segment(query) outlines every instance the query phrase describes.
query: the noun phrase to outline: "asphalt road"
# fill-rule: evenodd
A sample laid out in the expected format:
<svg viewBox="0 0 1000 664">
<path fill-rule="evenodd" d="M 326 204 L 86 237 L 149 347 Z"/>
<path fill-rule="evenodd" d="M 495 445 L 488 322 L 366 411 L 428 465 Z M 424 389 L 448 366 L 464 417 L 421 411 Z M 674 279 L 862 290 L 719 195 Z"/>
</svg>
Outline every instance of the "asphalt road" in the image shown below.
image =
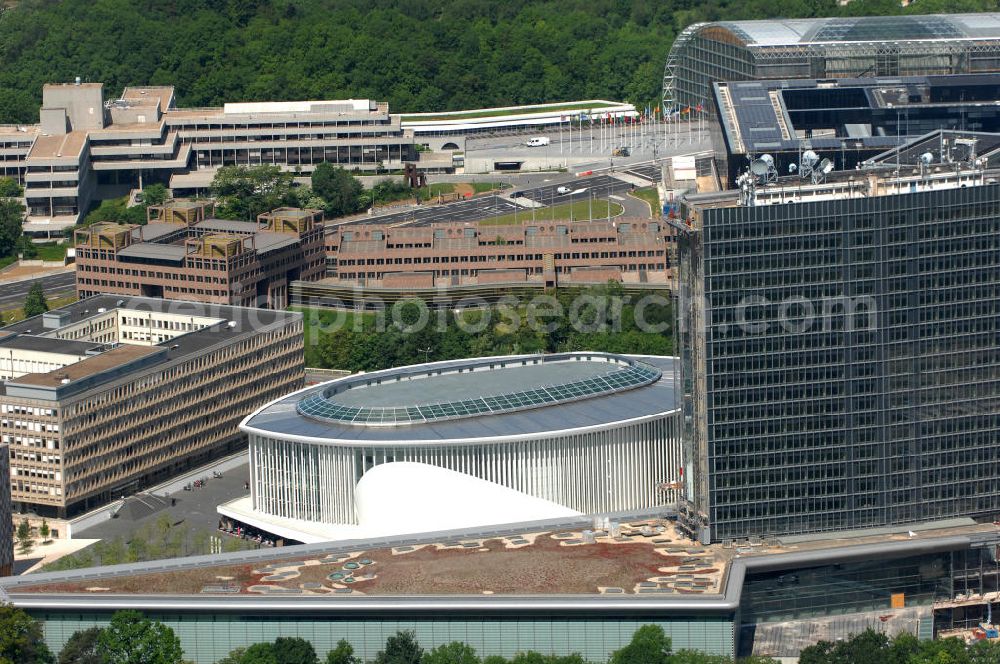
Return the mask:
<svg viewBox="0 0 1000 664">
<path fill-rule="evenodd" d="M 75 272 L 68 272 L 48 276 L 38 279 L 22 281 L 14 283 L 0 285 L 0 309 L 8 309 L 22 304 L 29 290 L 34 283 L 41 282 L 47 297 L 66 295 L 75 291 Z"/>
<path fill-rule="evenodd" d="M 517 190 L 522 196 L 547 205 L 555 205 L 572 202 L 576 200 L 585 200 L 592 195 L 596 198 L 606 198 L 611 195 L 628 191 L 632 185 L 607 174 L 600 174 L 592 176 L 576 177 L 563 177 L 542 186 Z M 567 193 L 558 193 L 560 187 L 566 187 L 571 190 Z"/>
<path fill-rule="evenodd" d="M 488 218 L 492 216 L 504 215 L 514 211 L 516 205 L 502 196 L 481 196 L 472 199 L 439 205 L 429 205 L 415 206 L 399 212 L 355 220 L 348 224 L 386 224 L 418 226 L 447 221 L 468 221 Z"/>
</svg>

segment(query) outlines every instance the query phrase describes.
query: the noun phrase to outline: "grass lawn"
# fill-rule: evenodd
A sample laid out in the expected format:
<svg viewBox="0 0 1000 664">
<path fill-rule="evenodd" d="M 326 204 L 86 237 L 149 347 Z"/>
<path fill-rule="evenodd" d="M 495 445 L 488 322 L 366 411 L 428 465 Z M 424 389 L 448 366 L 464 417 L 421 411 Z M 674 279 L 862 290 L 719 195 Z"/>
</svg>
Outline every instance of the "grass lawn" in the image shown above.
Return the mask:
<svg viewBox="0 0 1000 664">
<path fill-rule="evenodd" d="M 476 194 L 484 193 L 492 191 L 496 189 L 506 189 L 511 187 L 512 185 L 508 183 L 498 182 L 474 182 L 470 184 Z"/>
<path fill-rule="evenodd" d="M 507 214 L 482 220 L 480 224 L 485 226 L 494 225 L 511 225 L 531 220 L 542 221 L 568 220 L 580 221 L 591 220 L 591 212 L 594 220 L 606 219 L 609 215 L 613 217 L 623 214 L 623 208 L 620 204 L 601 199 L 594 199 L 591 207 L 590 201 L 586 200 L 534 209 L 534 218 L 532 209 L 523 209 L 514 214 Z"/>
<path fill-rule="evenodd" d="M 656 187 L 646 187 L 635 190 L 632 195 L 649 203 L 652 209 L 652 216 L 658 217 L 662 209 L 660 205 L 658 191 Z"/>
<path fill-rule="evenodd" d="M 421 200 L 425 201 L 437 198 L 439 194 L 449 194 L 454 193 L 456 185 L 452 183 L 433 183 L 426 187 L 423 187 L 418 190 L 418 194 Z"/>
<path fill-rule="evenodd" d="M 521 115 L 544 112 L 571 111 L 588 111 L 596 108 L 607 107 L 607 104 L 603 104 L 596 101 L 589 101 L 562 105 L 544 106 L 524 106 L 507 110 L 477 110 L 448 114 L 426 115 L 422 116 L 416 115 L 402 115 L 402 121 L 407 122 L 454 120 Z"/>
<path fill-rule="evenodd" d="M 36 246 L 38 254 L 36 259 L 47 261 L 63 261 L 66 253 L 66 246 L 61 244 L 42 244 Z"/>
<path fill-rule="evenodd" d="M 0 315 L 3 325 L 14 323 L 23 320 L 25 317 L 21 306 L 20 305 L 12 309 L 8 309 L 0 311 Z M 74 294 L 53 298 L 46 298 L 50 311 L 77 301 L 77 296 Z"/>
</svg>

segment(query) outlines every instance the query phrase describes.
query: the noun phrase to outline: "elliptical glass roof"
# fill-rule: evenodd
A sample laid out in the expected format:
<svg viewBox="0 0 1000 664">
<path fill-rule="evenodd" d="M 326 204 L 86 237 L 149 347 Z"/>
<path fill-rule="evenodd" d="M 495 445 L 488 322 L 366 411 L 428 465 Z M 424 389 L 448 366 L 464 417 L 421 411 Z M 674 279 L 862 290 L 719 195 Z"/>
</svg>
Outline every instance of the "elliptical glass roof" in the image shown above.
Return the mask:
<svg viewBox="0 0 1000 664">
<path fill-rule="evenodd" d="M 505 360 L 501 358 L 477 361 L 441 369 L 429 364 L 401 369 L 391 376 L 374 379 L 361 375 L 338 381 L 327 388 L 306 396 L 295 407 L 299 414 L 322 421 L 365 426 L 388 426 L 414 424 L 510 412 L 610 394 L 650 384 L 660 379 L 662 371 L 647 364 L 619 356 L 593 353 L 548 355 L 532 359 Z M 384 389 L 398 398 L 408 396 L 412 402 L 420 397 L 461 393 L 471 398 L 439 400 L 393 405 L 356 405 L 366 400 L 366 390 L 370 390 L 373 402 L 380 402 L 377 393 L 384 382 Z M 563 381 L 547 383 L 537 380 L 542 374 Z M 451 382 L 450 389 L 436 389 L 434 383 Z M 493 382 L 491 372 L 505 377 Z M 474 387 L 484 394 L 469 393 Z"/>
<path fill-rule="evenodd" d="M 975 14 L 931 15 L 914 15 L 870 17 L 754 20 L 748 21 L 725 21 L 706 25 L 724 27 L 740 37 L 749 46 L 771 46 L 831 42 L 902 41 L 935 39 L 994 38 L 1000 36 L 1000 14 L 993 13 Z"/>
</svg>

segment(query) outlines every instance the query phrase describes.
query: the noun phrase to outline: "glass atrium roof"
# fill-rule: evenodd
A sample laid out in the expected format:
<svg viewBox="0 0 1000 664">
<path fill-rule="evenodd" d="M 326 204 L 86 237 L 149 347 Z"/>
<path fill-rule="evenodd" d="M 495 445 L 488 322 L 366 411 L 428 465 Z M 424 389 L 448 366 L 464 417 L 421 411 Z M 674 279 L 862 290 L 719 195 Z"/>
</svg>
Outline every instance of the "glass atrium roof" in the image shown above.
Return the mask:
<svg viewBox="0 0 1000 664">
<path fill-rule="evenodd" d="M 920 15 L 837 18 L 713 22 L 705 25 L 725 28 L 734 33 L 749 46 L 786 46 L 802 44 L 830 42 L 871 42 L 968 39 L 1000 39 L 1000 13 L 980 13 L 982 14 Z"/>
</svg>

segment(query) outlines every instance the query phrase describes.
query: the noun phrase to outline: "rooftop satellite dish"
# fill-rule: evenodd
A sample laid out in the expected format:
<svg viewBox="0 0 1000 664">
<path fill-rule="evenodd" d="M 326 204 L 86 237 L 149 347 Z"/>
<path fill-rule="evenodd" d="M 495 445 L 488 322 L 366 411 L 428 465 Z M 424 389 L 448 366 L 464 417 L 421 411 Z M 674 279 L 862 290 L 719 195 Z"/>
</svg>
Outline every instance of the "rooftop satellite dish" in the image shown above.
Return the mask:
<svg viewBox="0 0 1000 664">
<path fill-rule="evenodd" d="M 833 170 L 834 166 L 833 162 L 829 158 L 824 158 L 820 163 L 818 169 L 824 175 L 829 173 Z"/>
<path fill-rule="evenodd" d="M 933 162 L 933 154 L 930 152 L 925 152 L 919 156 L 920 163 L 926 166 L 929 165 Z"/>
<path fill-rule="evenodd" d="M 789 173 L 795 173 L 797 170 L 797 166 L 795 163 L 791 163 L 790 165 L 789 163 L 788 169 Z"/>
<path fill-rule="evenodd" d="M 763 159 L 756 159 L 751 164 L 751 172 L 758 177 L 766 177 L 770 169 L 770 165 L 766 163 Z"/>
<path fill-rule="evenodd" d="M 771 166 L 774 164 L 774 160 L 772 156 L 768 154 L 762 154 L 759 159 L 763 162 Z"/>
<path fill-rule="evenodd" d="M 806 150 L 802 155 L 802 159 L 803 164 L 807 164 L 811 165 L 814 164 L 820 160 L 820 158 L 817 153 L 812 150 Z"/>
</svg>

